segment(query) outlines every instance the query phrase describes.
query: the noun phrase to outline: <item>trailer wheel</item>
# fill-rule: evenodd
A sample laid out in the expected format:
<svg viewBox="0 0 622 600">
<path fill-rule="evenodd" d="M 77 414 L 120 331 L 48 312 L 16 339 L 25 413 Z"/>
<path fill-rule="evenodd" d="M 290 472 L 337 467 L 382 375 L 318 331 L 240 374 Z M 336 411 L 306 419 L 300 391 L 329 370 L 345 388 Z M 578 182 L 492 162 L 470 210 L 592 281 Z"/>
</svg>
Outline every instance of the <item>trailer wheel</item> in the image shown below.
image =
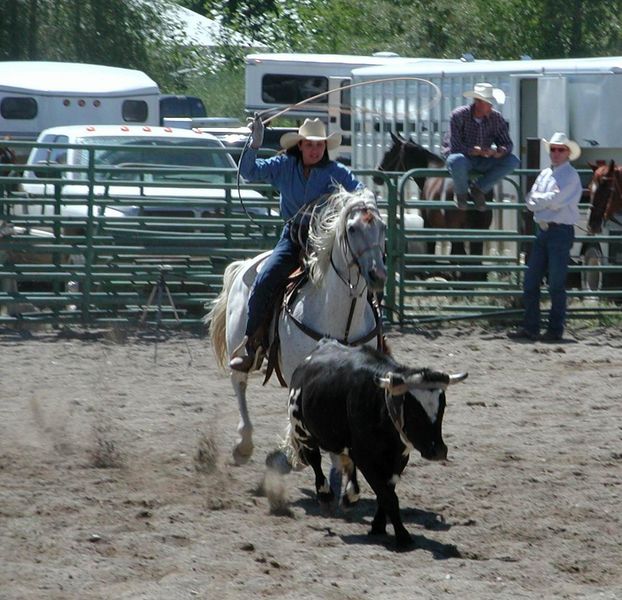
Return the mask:
<svg viewBox="0 0 622 600">
<path fill-rule="evenodd" d="M 598 291 L 602 289 L 602 271 L 584 271 L 582 274 L 582 289 L 588 291 Z M 603 257 L 600 248 L 596 246 L 589 246 L 583 255 L 583 265 L 591 267 L 599 267 L 603 265 Z"/>
</svg>

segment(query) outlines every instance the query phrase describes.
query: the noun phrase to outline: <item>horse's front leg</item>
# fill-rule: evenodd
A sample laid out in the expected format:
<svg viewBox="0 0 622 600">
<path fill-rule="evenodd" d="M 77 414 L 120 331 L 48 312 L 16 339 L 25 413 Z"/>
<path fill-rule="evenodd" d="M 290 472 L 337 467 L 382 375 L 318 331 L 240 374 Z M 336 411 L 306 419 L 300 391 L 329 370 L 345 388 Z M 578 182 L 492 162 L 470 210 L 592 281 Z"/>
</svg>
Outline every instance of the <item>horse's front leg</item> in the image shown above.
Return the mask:
<svg viewBox="0 0 622 600">
<path fill-rule="evenodd" d="M 253 428 L 248 411 L 246 395 L 248 377 L 248 373 L 236 371 L 231 371 L 231 382 L 238 401 L 238 406 L 240 419 L 237 430 L 239 437 L 233 449 L 233 457 L 236 465 L 242 465 L 247 463 L 252 455 L 254 446 L 252 438 Z"/>
</svg>

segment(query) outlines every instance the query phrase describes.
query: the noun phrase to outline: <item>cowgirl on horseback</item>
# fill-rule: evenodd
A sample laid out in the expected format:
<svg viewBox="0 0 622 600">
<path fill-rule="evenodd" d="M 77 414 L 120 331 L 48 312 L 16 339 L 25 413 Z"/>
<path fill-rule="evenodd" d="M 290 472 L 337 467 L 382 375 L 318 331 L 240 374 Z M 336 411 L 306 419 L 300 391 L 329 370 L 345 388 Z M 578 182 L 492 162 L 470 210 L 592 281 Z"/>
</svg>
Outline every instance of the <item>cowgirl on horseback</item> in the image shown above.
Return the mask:
<svg viewBox="0 0 622 600">
<path fill-rule="evenodd" d="M 287 278 L 299 263 L 299 256 L 306 239 L 306 230 L 296 218 L 303 208 L 340 186 L 351 192 L 364 185 L 355 178 L 347 167 L 329 158 L 328 152 L 341 144 L 341 135 L 334 133 L 327 136 L 324 124 L 318 119 L 306 119 L 297 132 L 284 133 L 279 142 L 284 151 L 273 157 L 266 159 L 257 158 L 257 151 L 263 143 L 264 127 L 260 117 L 256 116 L 251 124 L 252 136 L 250 147 L 241 157 L 239 167 L 241 176 L 249 182 L 264 181 L 271 183 L 280 193 L 280 212 L 285 222 L 280 238 L 272 252 L 262 265 L 252 288 L 248 304 L 248 315 L 243 350 L 231 358 L 229 365 L 234 370 L 248 372 L 253 368 L 257 349 L 261 341 L 259 332 L 277 293 L 282 289 Z"/>
</svg>

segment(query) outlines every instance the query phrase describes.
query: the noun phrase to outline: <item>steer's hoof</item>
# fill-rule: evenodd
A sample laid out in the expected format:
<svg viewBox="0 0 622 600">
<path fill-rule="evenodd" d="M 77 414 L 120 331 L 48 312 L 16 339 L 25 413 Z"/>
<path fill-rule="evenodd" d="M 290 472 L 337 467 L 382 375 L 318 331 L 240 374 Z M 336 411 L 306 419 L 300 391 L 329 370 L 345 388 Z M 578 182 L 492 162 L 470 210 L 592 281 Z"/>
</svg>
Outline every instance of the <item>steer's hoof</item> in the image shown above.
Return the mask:
<svg viewBox="0 0 622 600">
<path fill-rule="evenodd" d="M 372 524 L 372 528 L 369 530 L 368 535 L 371 536 L 375 536 L 386 535 L 386 526 L 377 526 Z"/>
<path fill-rule="evenodd" d="M 408 550 L 414 547 L 415 543 L 413 539 L 409 533 L 406 532 L 396 535 L 396 549 L 399 551 L 403 551 Z"/>
<path fill-rule="evenodd" d="M 265 461 L 268 468 L 282 475 L 285 475 L 291 472 L 292 467 L 285 453 L 281 450 L 276 449 L 269 453 L 266 457 Z"/>
<path fill-rule="evenodd" d="M 336 508 L 335 495 L 331 492 L 329 493 L 318 493 L 318 501 L 320 508 L 320 513 L 325 516 L 334 514 Z"/>
</svg>

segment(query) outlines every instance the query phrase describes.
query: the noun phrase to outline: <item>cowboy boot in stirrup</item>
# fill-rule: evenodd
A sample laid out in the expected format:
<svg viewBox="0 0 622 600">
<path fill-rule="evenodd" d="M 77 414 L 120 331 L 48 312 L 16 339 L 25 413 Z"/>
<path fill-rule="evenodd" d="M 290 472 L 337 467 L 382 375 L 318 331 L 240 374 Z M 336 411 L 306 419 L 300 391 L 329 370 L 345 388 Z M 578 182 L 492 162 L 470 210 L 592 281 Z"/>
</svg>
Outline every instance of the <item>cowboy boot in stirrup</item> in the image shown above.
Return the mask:
<svg viewBox="0 0 622 600">
<path fill-rule="evenodd" d="M 259 339 L 257 339 L 257 335 L 245 336 L 241 344 L 233 351 L 229 366 L 233 370 L 249 373 L 248 372 L 259 369 L 264 357 L 264 352 Z"/>
</svg>

